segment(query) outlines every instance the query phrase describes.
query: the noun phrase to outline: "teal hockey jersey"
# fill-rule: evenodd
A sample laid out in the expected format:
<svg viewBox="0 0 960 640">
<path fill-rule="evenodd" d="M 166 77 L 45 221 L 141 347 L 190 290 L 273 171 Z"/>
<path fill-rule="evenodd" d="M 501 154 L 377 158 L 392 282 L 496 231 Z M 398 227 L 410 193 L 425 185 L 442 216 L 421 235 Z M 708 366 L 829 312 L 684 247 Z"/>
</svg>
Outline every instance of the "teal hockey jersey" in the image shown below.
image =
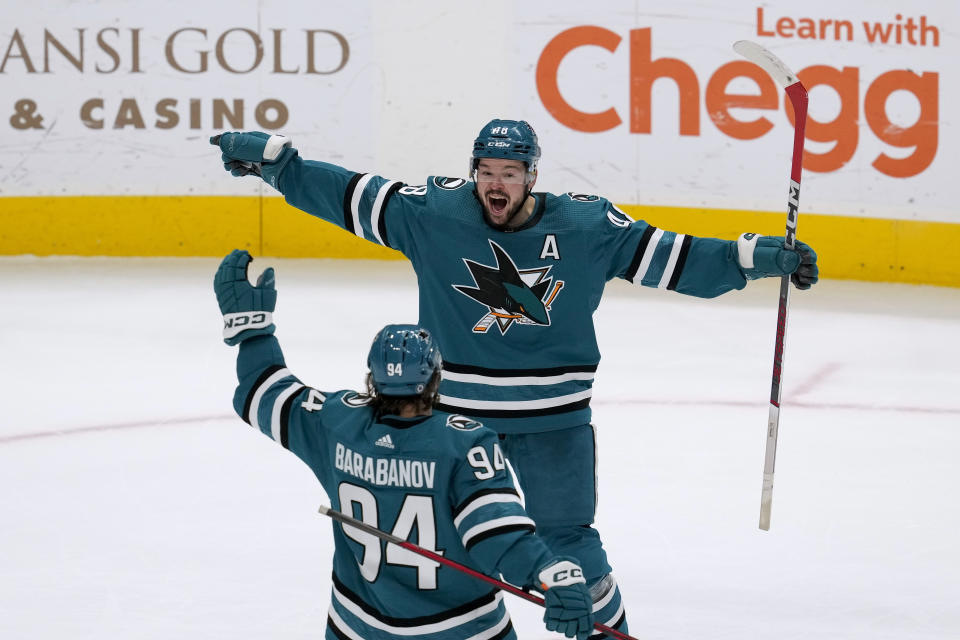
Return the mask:
<svg viewBox="0 0 960 640">
<path fill-rule="evenodd" d="M 485 223 L 472 181 L 432 176 L 423 186 L 409 186 L 368 173 L 356 173 L 332 164 L 294 157 L 281 174 L 277 185 L 289 204 L 335 224 L 367 240 L 399 251 L 411 261 L 419 282 L 419 324 L 429 329 L 438 341 L 444 360 L 440 408 L 477 418 L 500 433 L 545 431 L 589 423 L 593 379 L 600 360 L 593 322 L 606 282 L 617 276 L 639 286 L 660 288 L 700 297 L 711 297 L 745 286 L 746 280 L 736 260 L 736 242 L 690 236 L 659 229 L 642 221 L 634 221 L 607 200 L 594 195 L 535 193 L 536 211 L 520 229 L 500 232 Z"/>
<path fill-rule="evenodd" d="M 517 585 L 535 585 L 536 571 L 553 559 L 549 550 L 534 534 L 534 523 L 525 512 L 494 432 L 473 419 L 442 412 L 414 419 L 375 415 L 362 396 L 352 391 L 323 392 L 302 384 L 286 367 L 278 341 L 274 336 L 257 336 L 241 343 L 237 364 L 238 385 L 233 404 L 240 417 L 306 462 L 324 487 L 333 508 L 457 562 Z M 469 637 L 497 639 L 516 638 L 500 592 L 484 582 L 347 525 L 334 523 L 333 583 L 326 638 L 455 640 Z"/>
</svg>

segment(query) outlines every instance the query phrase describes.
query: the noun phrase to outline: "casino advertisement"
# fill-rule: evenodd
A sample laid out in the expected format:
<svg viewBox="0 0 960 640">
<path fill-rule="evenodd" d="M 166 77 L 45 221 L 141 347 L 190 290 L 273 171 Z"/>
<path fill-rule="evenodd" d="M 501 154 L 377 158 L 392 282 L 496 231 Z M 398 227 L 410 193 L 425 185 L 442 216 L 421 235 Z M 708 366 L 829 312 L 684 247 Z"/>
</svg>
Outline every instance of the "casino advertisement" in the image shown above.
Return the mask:
<svg viewBox="0 0 960 640">
<path fill-rule="evenodd" d="M 757 212 L 780 212 L 786 195 L 794 119 L 788 99 L 768 74 L 733 51 L 732 43 L 749 39 L 767 48 L 793 69 L 808 91 L 802 211 L 807 214 L 887 222 L 881 235 L 902 221 L 942 224 L 952 233 L 960 219 L 949 190 L 958 161 L 956 69 L 958 4 L 941 0 L 914 6 L 896 2 L 699 2 L 679 0 L 665 12 L 656 3 L 615 1 L 598 6 L 564 0 L 548 3 L 487 2 L 482 6 L 431 3 L 235 1 L 228 12 L 213 4 L 176 1 L 160 6 L 58 0 L 15 8 L 0 28 L 0 208 L 6 230 L 0 236 L 0 253 L 69 254 L 70 238 L 48 246 L 30 232 L 30 211 L 45 211 L 44 226 L 59 226 L 59 197 L 84 210 L 95 197 L 105 228 L 123 226 L 139 214 L 116 197 L 135 197 L 173 219 L 172 227 L 204 223 L 156 198 L 247 198 L 267 203 L 281 195 L 260 181 L 228 179 L 208 138 L 222 131 L 260 131 L 287 135 L 302 156 L 418 185 L 431 176 L 465 177 L 471 144 L 481 125 L 495 116 L 527 120 L 536 129 L 544 152 L 537 187 L 545 191 L 594 193 L 626 206 Z M 75 248 L 78 254 L 141 251 L 124 237 Z M 216 254 L 219 248 L 187 240 L 188 248 L 165 250 L 167 239 L 142 251 L 163 255 Z M 208 210 L 221 213 L 243 201 L 210 200 Z"/>
</svg>

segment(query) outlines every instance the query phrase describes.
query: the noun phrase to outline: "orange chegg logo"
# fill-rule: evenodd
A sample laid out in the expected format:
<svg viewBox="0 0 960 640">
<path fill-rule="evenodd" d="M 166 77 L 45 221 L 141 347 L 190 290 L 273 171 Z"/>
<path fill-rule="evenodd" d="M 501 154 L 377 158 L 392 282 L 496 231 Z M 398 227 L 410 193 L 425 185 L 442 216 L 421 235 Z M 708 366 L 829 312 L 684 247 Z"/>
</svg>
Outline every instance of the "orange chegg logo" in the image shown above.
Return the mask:
<svg viewBox="0 0 960 640">
<path fill-rule="evenodd" d="M 929 167 L 936 154 L 938 143 L 939 73 L 897 69 L 882 73 L 867 85 L 862 104 L 864 118 L 871 132 L 882 142 L 898 149 L 913 149 L 905 158 L 880 153 L 872 162 L 872 167 L 889 177 L 906 178 L 919 174 Z M 638 28 L 629 31 L 629 77 L 628 131 L 634 134 L 650 134 L 652 125 L 651 94 L 654 81 L 661 78 L 672 79 L 678 88 L 679 135 L 700 136 L 700 81 L 690 64 L 675 58 L 652 58 L 651 28 Z M 750 121 L 737 119 L 729 111 L 733 108 L 778 110 L 781 92 L 771 78 L 759 67 L 747 61 L 738 60 L 721 65 L 707 80 L 703 101 L 711 121 L 724 135 L 741 140 L 759 139 L 774 127 L 773 123 L 763 115 Z M 840 98 L 840 111 L 832 121 L 823 122 L 807 117 L 806 139 L 823 143 L 835 143 L 827 152 L 804 151 L 803 168 L 818 172 L 831 172 L 840 169 L 855 155 L 859 141 L 861 71 L 857 67 L 813 65 L 796 73 L 807 89 L 822 85 L 832 88 Z M 599 26 L 576 26 L 560 32 L 544 48 L 537 63 L 536 86 L 543 105 L 558 122 L 574 130 L 587 133 L 609 131 L 623 124 L 621 113 L 614 105 L 601 112 L 590 113 L 581 111 L 570 104 L 560 92 L 557 77 L 559 66 L 567 54 L 582 46 L 597 46 L 615 54 L 623 38 L 618 33 Z M 915 97 L 919 105 L 919 115 L 915 123 L 905 127 L 891 122 L 886 112 L 887 99 L 896 91 L 906 91 Z M 736 77 L 747 77 L 759 87 L 759 95 L 729 94 L 727 86 Z M 784 108 L 791 125 L 794 119 L 791 103 L 785 100 Z"/>
</svg>

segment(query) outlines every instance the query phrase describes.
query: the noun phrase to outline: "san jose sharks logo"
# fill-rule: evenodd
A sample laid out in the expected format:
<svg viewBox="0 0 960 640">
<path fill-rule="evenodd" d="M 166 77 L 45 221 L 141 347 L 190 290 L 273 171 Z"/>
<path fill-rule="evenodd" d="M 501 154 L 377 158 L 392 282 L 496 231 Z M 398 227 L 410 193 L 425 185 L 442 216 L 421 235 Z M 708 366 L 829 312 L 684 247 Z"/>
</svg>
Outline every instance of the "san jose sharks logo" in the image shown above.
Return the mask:
<svg viewBox="0 0 960 640">
<path fill-rule="evenodd" d="M 472 329 L 476 333 L 485 333 L 495 323 L 503 336 L 513 324 L 549 326 L 551 322 L 549 313 L 552 303 L 564 285 L 563 281 L 548 276 L 552 266 L 520 270 L 505 250 L 492 240 L 488 240 L 496 261 L 496 266 L 485 265 L 463 258 L 473 278 L 475 286 L 451 285 L 460 293 L 487 307 L 487 311 Z"/>
</svg>

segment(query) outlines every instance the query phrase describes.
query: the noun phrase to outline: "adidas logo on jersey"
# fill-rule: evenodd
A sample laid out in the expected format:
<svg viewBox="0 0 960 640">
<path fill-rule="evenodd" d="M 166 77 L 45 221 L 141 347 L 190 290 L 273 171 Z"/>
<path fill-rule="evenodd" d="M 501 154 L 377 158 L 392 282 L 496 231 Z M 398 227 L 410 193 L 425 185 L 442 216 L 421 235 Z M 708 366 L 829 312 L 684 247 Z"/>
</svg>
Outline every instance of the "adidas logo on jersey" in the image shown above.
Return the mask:
<svg viewBox="0 0 960 640">
<path fill-rule="evenodd" d="M 386 434 L 380 438 L 375 441 L 375 445 L 393 449 L 395 447 L 389 434 Z"/>
</svg>

